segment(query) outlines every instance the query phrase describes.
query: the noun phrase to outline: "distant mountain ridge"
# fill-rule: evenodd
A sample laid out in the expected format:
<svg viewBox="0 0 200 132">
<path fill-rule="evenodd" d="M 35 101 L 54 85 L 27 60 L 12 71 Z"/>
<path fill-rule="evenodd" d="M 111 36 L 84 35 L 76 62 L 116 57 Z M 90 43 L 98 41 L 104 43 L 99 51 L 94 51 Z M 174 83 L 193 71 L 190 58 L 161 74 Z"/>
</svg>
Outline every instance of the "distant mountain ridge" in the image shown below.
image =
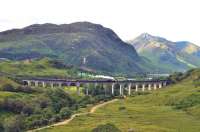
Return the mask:
<svg viewBox="0 0 200 132">
<path fill-rule="evenodd" d="M 18 60 L 22 60 L 48 57 L 53 59 L 57 59 L 67 64 L 73 65 L 91 71 L 98 71 L 107 73 L 124 74 L 132 75 L 136 73 L 143 73 L 152 72 L 167 73 L 177 71 L 185 71 L 191 68 L 200 67 L 200 48 L 194 44 L 186 41 L 173 42 L 161 37 L 152 36 L 146 32 L 135 39 L 127 43 L 121 40 L 114 31 L 101 25 L 88 22 L 77 22 L 75 23 L 58 25 L 49 23 L 43 24 L 36 24 L 25 27 L 21 29 L 14 29 L 0 32 L 0 58 L 5 59 Z"/>
<path fill-rule="evenodd" d="M 76 23 L 56 25 L 57 24 L 36 24 L 20 29 L 16 29 L 5 31 L 0 33 L 0 58 L 7 58 L 13 60 L 18 60 L 38 58 L 48 57 L 60 60 L 67 64 L 70 64 L 87 69 L 104 72 L 111 73 L 118 73 L 129 74 L 145 72 L 150 71 L 153 69 L 152 65 L 146 60 L 140 57 L 136 52 L 133 46 L 124 42 L 110 29 L 104 27 L 100 25 L 87 22 L 76 22 Z"/>
<path fill-rule="evenodd" d="M 185 71 L 191 68 L 193 68 L 200 67 L 200 47 L 190 42 L 184 41 L 177 42 L 173 42 L 161 37 L 153 36 L 147 33 L 144 33 L 139 36 L 135 39 L 129 41 L 127 42 L 134 46 L 140 56 L 144 56 L 145 57 L 151 61 L 156 65 L 166 71 L 172 71 L 170 72 L 177 71 Z"/>
</svg>

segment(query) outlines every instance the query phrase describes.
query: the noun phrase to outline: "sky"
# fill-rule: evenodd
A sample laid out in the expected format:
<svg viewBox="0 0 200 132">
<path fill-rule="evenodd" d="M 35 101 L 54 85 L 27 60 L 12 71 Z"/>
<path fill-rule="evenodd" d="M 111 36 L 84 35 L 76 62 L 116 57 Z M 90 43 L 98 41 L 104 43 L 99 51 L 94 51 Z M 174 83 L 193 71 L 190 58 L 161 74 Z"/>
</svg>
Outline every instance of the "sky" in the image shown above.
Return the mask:
<svg viewBox="0 0 200 132">
<path fill-rule="evenodd" d="M 46 23 L 65 24 L 80 21 L 88 21 L 94 23 L 101 24 L 106 27 L 113 29 L 118 35 L 121 39 L 125 40 L 129 40 L 133 39 L 142 33 L 148 33 L 157 36 L 165 37 L 169 40 L 176 41 L 189 41 L 194 43 L 200 46 L 200 0 L 0 0 L 0 31 L 15 28 L 21 28 L 33 24 L 40 23 L 38 24 Z"/>
</svg>

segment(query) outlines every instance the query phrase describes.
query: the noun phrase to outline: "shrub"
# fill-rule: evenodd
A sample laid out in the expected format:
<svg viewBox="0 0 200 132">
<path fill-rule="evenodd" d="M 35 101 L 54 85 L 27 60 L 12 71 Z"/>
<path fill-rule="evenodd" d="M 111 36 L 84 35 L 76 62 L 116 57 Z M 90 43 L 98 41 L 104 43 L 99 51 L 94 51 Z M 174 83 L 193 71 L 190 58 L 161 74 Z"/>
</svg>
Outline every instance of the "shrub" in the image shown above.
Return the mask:
<svg viewBox="0 0 200 132">
<path fill-rule="evenodd" d="M 9 84 L 6 84 L 2 86 L 2 91 L 16 92 L 32 93 L 37 91 L 36 90 L 31 88 L 32 87 L 18 86 L 16 89 L 13 85 Z"/>
<path fill-rule="evenodd" d="M 2 86 L 2 90 L 4 91 L 15 92 L 15 88 L 10 84 L 6 84 Z"/>
<path fill-rule="evenodd" d="M 12 99 L 5 99 L 2 103 L 2 107 L 1 105 L 2 109 L 16 113 L 19 113 L 17 114 L 21 113 L 22 110 L 25 104 L 21 101 Z"/>
<path fill-rule="evenodd" d="M 95 99 L 90 96 L 86 96 L 84 97 L 77 103 L 81 104 L 79 105 L 83 107 L 87 105 L 88 104 L 90 104 L 95 103 Z"/>
<path fill-rule="evenodd" d="M 183 78 L 184 74 L 180 72 L 175 72 L 174 74 L 169 76 L 169 78 L 172 83 L 176 83 L 180 81 L 184 78 L 184 76 Z"/>
<path fill-rule="evenodd" d="M 115 125 L 108 123 L 109 124 L 101 125 L 100 125 L 93 129 L 92 132 L 121 132 Z"/>
<path fill-rule="evenodd" d="M 46 94 L 46 96 L 50 98 L 52 103 L 53 110 L 57 113 L 60 112 L 61 108 L 65 107 L 69 107 L 73 106 L 73 105 L 75 102 L 76 101 L 72 99 L 66 92 L 61 89 L 51 89 L 53 90 L 48 90 Z"/>
<path fill-rule="evenodd" d="M 73 67 L 73 65 L 67 65 L 58 60 L 51 60 L 49 61 L 51 66 L 59 69 L 72 69 Z"/>
<path fill-rule="evenodd" d="M 69 108 L 65 107 L 63 108 L 62 108 L 60 112 L 61 118 L 69 118 L 71 116 L 72 112 Z"/>
<path fill-rule="evenodd" d="M 39 70 L 45 69 L 45 66 L 44 66 L 40 64 L 38 65 L 36 65 L 35 68 Z"/>
<path fill-rule="evenodd" d="M 60 115 L 56 114 L 58 115 L 54 115 L 51 120 L 54 122 L 57 122 L 61 120 L 61 119 Z"/>
<path fill-rule="evenodd" d="M 118 108 L 120 111 L 123 110 L 127 109 L 125 108 L 127 107 L 122 106 Z"/>
<path fill-rule="evenodd" d="M 12 117 L 5 120 L 4 127 L 4 131 L 7 132 L 21 132 L 24 127 L 23 126 L 22 117 L 20 116 L 14 116 L 16 117 Z"/>
<path fill-rule="evenodd" d="M 193 94 L 185 98 L 176 104 L 175 103 L 175 108 L 178 109 L 183 109 L 187 108 L 200 104 L 200 95 L 198 94 Z"/>
<path fill-rule="evenodd" d="M 200 79 L 193 81 L 195 87 L 199 87 L 200 85 Z"/>
<path fill-rule="evenodd" d="M 28 105 L 24 105 L 22 111 L 22 113 L 26 115 L 30 115 L 33 114 L 34 110 L 32 106 Z"/>
<path fill-rule="evenodd" d="M 4 129 L 3 124 L 4 123 L 0 122 L 0 132 L 4 132 Z"/>
<path fill-rule="evenodd" d="M 52 118 L 54 114 L 52 110 L 53 109 L 47 108 L 46 108 L 42 111 L 43 115 L 43 118 L 50 119 Z"/>
<path fill-rule="evenodd" d="M 32 93 L 36 92 L 36 90 L 30 87 L 26 86 L 20 86 L 16 88 L 15 91 L 16 92 L 21 92 L 28 93 Z"/>
</svg>

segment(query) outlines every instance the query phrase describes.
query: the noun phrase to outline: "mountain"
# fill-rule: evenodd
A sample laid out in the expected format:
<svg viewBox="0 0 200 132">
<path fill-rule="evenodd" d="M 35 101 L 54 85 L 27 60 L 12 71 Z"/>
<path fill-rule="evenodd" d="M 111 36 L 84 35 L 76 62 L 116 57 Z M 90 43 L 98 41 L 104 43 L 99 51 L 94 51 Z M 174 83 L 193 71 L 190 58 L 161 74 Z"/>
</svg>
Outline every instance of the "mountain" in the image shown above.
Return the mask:
<svg viewBox="0 0 200 132">
<path fill-rule="evenodd" d="M 173 42 L 161 37 L 153 36 L 147 33 L 143 33 L 135 39 L 133 40 L 128 41 L 128 43 L 132 44 L 135 48 L 140 56 L 142 56 L 146 58 L 151 61 L 154 65 L 156 65 L 162 69 L 167 72 L 182 71 L 180 72 L 185 71 L 192 68 L 200 67 L 200 47 L 192 43 L 186 41 L 174 42 Z"/>
<path fill-rule="evenodd" d="M 130 74 L 144 72 L 149 70 L 151 66 L 148 61 L 144 59 L 139 57 L 135 50 L 133 46 L 124 42 L 110 29 L 104 27 L 100 25 L 87 22 L 75 22 L 77 23 L 65 24 L 58 25 L 49 23 L 43 24 L 36 24 L 20 29 L 14 29 L 2 32 L 0 32 L 0 58 L 4 58 L 14 60 L 21 60 L 39 58 L 48 57 L 54 59 L 58 59 L 67 64 L 73 65 L 94 71 L 98 71 L 110 73 L 117 73 Z M 149 65 L 149 67 L 146 66 Z"/>
</svg>

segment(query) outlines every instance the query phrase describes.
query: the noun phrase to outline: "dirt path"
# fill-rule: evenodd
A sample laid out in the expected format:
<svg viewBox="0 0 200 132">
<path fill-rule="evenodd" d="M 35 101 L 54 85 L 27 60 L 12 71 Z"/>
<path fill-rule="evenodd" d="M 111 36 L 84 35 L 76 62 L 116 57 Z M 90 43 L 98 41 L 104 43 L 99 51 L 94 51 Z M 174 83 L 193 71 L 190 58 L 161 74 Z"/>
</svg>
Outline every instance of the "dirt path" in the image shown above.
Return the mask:
<svg viewBox="0 0 200 132">
<path fill-rule="evenodd" d="M 27 131 L 29 132 L 36 132 L 36 131 L 51 127 L 57 126 L 66 125 L 71 122 L 74 118 L 78 116 L 90 114 L 94 113 L 97 109 L 106 105 L 114 102 L 118 100 L 119 99 L 114 99 L 100 104 L 98 104 L 92 107 L 89 112 L 81 113 L 73 114 L 70 118 L 60 122 L 50 125 L 36 129 L 32 130 Z"/>
</svg>

